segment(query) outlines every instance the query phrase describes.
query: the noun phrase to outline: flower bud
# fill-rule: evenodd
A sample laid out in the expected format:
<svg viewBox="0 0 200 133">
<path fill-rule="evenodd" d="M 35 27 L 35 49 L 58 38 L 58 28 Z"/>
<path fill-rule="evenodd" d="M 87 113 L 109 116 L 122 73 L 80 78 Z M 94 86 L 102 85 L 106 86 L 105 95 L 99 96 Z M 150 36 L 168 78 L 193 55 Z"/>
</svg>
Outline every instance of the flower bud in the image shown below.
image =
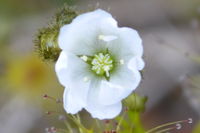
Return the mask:
<svg viewBox="0 0 200 133">
<path fill-rule="evenodd" d="M 59 30 L 63 25 L 71 23 L 73 19 L 77 16 L 78 16 L 78 14 L 75 10 L 75 9 L 66 5 L 64 7 L 58 10 L 58 11 L 53 18 L 51 24 L 56 25 L 59 27 Z"/>
<path fill-rule="evenodd" d="M 37 39 L 35 41 L 36 51 L 38 52 L 39 56 L 43 58 L 45 60 L 49 60 L 56 61 L 59 55 L 61 50 L 60 49 L 58 46 L 58 42 L 57 41 L 59 31 L 56 27 L 52 27 L 50 28 L 46 28 L 40 29 L 39 34 L 38 32 Z"/>
<path fill-rule="evenodd" d="M 132 94 L 127 98 L 123 101 L 124 105 L 126 106 L 128 110 L 140 112 L 143 112 L 145 109 L 145 104 L 147 100 L 147 98 L 145 95 L 144 97 L 137 95 L 139 94 L 134 93 Z"/>
<path fill-rule="evenodd" d="M 58 37 L 60 29 L 63 25 L 71 23 L 74 18 L 78 15 L 72 8 L 65 6 L 59 10 L 55 15 L 50 22 L 47 27 L 39 29 L 39 31 L 36 36 L 35 42 L 36 50 L 41 58 L 45 60 L 56 61 L 61 51 L 61 50 L 58 45 Z"/>
</svg>

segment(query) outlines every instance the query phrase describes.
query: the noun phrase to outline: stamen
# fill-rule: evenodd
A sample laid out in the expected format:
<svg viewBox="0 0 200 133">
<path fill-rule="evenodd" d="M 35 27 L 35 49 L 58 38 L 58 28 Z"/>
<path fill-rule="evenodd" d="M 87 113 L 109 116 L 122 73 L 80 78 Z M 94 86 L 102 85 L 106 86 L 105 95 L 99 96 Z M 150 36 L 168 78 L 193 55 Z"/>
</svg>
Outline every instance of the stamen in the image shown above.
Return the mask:
<svg viewBox="0 0 200 133">
<path fill-rule="evenodd" d="M 99 75 L 104 75 L 105 73 L 106 77 L 109 77 L 110 75 L 109 71 L 110 72 L 113 68 L 113 61 L 109 54 L 106 54 L 100 53 L 95 55 L 94 56 L 94 57 L 91 63 L 92 65 L 92 69 L 95 73 Z"/>
<path fill-rule="evenodd" d="M 124 64 L 124 60 L 122 58 L 120 61 L 121 66 L 122 65 Z"/>
<path fill-rule="evenodd" d="M 84 82 L 88 82 L 89 80 L 89 78 L 88 77 L 84 77 L 83 80 Z"/>
<path fill-rule="evenodd" d="M 109 71 L 106 71 L 106 76 L 109 77 L 110 75 L 109 76 Z"/>
<path fill-rule="evenodd" d="M 80 57 L 83 61 L 87 62 L 88 58 L 88 57 L 84 55 Z"/>
<path fill-rule="evenodd" d="M 106 73 L 106 76 L 109 77 L 110 75 L 109 74 L 110 66 L 104 66 L 104 68 L 103 68 Z"/>
<path fill-rule="evenodd" d="M 98 38 L 99 40 L 103 40 L 104 36 L 105 35 L 99 35 Z"/>
<path fill-rule="evenodd" d="M 118 36 L 110 35 L 99 35 L 98 38 L 100 40 L 102 40 L 106 42 L 112 41 L 118 38 L 116 37 Z"/>
</svg>

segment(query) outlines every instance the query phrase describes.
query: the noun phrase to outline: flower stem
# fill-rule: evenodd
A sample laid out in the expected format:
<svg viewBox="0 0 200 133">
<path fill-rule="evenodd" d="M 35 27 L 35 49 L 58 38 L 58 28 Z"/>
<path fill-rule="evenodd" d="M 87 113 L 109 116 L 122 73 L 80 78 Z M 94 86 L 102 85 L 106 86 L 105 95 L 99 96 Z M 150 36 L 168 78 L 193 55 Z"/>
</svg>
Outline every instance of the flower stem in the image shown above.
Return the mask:
<svg viewBox="0 0 200 133">
<path fill-rule="evenodd" d="M 73 133 L 73 131 L 70 125 L 70 124 L 67 123 L 67 121 L 64 121 L 65 125 L 66 125 L 69 132 L 69 133 Z M 67 133 L 67 132 L 66 131 L 66 133 Z"/>
<path fill-rule="evenodd" d="M 101 133 L 101 129 L 102 129 L 100 124 L 98 120 L 99 119 L 95 119 L 95 120 L 97 127 Z"/>
<path fill-rule="evenodd" d="M 82 125 L 81 122 L 81 120 L 79 114 L 75 115 L 77 116 L 78 123 L 81 125 Z M 84 133 L 81 127 L 79 127 L 79 131 L 80 133 Z"/>
<path fill-rule="evenodd" d="M 126 111 L 124 111 L 122 115 L 116 128 L 116 132 L 118 133 L 120 129 L 120 127 L 122 123 L 122 121 L 123 121 L 126 114 Z"/>
<path fill-rule="evenodd" d="M 70 119 L 76 124 L 79 129 L 80 133 L 84 133 L 83 130 L 86 130 L 84 126 L 80 123 L 80 118 L 78 121 L 78 118 L 72 115 L 67 115 L 69 119 Z"/>
</svg>

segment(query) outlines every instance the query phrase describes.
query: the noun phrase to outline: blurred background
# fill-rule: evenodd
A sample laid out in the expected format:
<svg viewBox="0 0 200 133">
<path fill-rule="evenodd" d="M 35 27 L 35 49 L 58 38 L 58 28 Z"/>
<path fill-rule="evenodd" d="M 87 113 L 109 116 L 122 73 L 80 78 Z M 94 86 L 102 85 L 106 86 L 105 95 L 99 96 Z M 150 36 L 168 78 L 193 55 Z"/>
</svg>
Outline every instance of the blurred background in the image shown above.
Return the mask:
<svg viewBox="0 0 200 133">
<path fill-rule="evenodd" d="M 193 118 L 193 124 L 184 126 L 184 130 L 178 131 L 181 133 L 200 133 L 198 127 L 200 112 L 200 0 L 106 0 L 5 0 L 0 0 L 0 133 L 44 133 L 46 127 L 53 125 L 63 126 L 57 115 L 48 116 L 44 113 L 47 111 L 63 112 L 62 105 L 55 102 L 55 99 L 46 100 L 42 97 L 46 94 L 53 97 L 62 99 L 63 87 L 59 84 L 55 75 L 53 63 L 44 63 L 34 54 L 34 45 L 33 40 L 38 29 L 46 25 L 54 14 L 57 8 L 61 7 L 65 3 L 74 6 L 78 9 L 83 11 L 87 11 L 96 7 L 99 7 L 109 11 L 114 16 L 118 22 L 119 26 L 131 27 L 138 30 L 143 40 L 144 50 L 144 56 L 146 64 L 144 72 L 144 79 L 136 92 L 141 95 L 148 96 L 148 100 L 145 113 L 142 116 L 144 127 L 148 129 L 167 122 L 186 119 Z"/>
</svg>

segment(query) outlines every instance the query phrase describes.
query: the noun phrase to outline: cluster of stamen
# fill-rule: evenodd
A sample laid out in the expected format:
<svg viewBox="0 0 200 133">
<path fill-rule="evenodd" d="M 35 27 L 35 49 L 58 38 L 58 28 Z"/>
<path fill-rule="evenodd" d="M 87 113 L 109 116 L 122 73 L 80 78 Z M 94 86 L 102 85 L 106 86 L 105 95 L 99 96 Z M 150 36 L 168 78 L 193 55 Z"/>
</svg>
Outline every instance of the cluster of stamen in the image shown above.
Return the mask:
<svg viewBox="0 0 200 133">
<path fill-rule="evenodd" d="M 97 53 L 99 54 L 94 55 L 94 57 L 92 61 L 91 60 L 92 70 L 98 75 L 106 75 L 104 76 L 108 77 L 110 76 L 110 72 L 113 68 L 113 60 L 110 56 L 109 54 Z"/>
</svg>

